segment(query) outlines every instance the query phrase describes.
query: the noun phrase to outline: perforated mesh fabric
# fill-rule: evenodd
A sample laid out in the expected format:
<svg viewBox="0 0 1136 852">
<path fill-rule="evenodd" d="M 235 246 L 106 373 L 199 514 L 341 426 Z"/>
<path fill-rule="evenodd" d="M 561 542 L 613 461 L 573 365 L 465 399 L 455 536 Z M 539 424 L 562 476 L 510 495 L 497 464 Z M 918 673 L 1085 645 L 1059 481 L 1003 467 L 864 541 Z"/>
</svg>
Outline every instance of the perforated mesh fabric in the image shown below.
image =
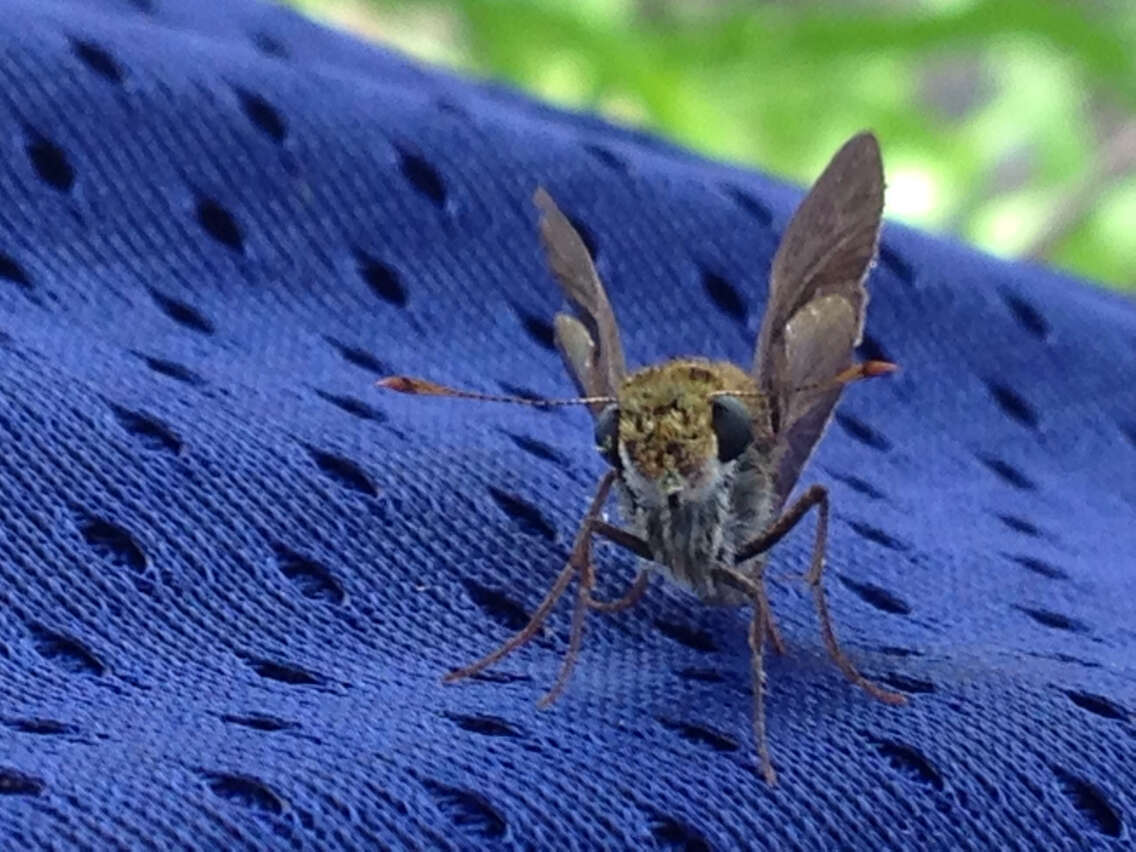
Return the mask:
<svg viewBox="0 0 1136 852">
<path fill-rule="evenodd" d="M 240 0 L 3 0 L 0 67 L 0 842 L 2 848 L 503 848 L 1118 848 L 1131 842 L 1136 784 L 1136 631 L 1136 310 L 1131 302 L 1043 270 L 1010 264 L 890 224 L 885 228 L 862 354 L 898 360 L 902 373 L 852 388 L 802 482 L 828 484 L 835 502 L 828 565 L 830 605 L 846 649 L 864 672 L 912 698 L 904 709 L 872 702 L 827 660 L 807 591 L 790 576 L 807 564 L 810 522 L 776 549 L 771 594 L 790 652 L 768 660 L 767 732 L 781 784 L 769 789 L 754 772 L 746 609 L 709 609 L 657 580 L 634 610 L 591 616 L 578 670 L 560 702 L 542 712 L 533 703 L 555 677 L 567 636 L 567 600 L 542 637 L 476 681 L 443 687 L 439 675 L 488 651 L 522 624 L 558 572 L 600 472 L 586 409 L 547 411 L 383 394 L 370 383 L 392 370 L 492 392 L 572 394 L 550 337 L 559 295 L 541 257 L 530 193 L 543 183 L 580 227 L 599 259 L 633 365 L 688 353 L 749 362 L 772 251 L 801 191 L 742 170 L 706 162 L 652 139 L 417 66 L 273 7 Z M 632 577 L 632 559 L 606 546 L 600 553 L 601 594 L 617 595 Z"/>
</svg>

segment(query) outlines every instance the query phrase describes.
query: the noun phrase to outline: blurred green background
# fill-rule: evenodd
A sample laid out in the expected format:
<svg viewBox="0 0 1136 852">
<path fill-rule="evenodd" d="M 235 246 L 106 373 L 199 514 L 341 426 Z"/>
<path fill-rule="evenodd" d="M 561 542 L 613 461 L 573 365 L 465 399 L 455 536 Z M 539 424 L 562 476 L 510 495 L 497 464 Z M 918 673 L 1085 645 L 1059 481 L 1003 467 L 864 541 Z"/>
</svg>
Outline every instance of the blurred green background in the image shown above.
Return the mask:
<svg viewBox="0 0 1136 852">
<path fill-rule="evenodd" d="M 702 0 L 286 0 L 308 15 L 404 50 L 425 60 L 512 83 L 554 103 L 597 111 L 618 122 L 648 128 L 710 156 L 738 161 L 804 184 L 811 181 L 843 139 L 864 126 L 876 130 L 885 150 L 888 216 L 939 233 L 953 234 L 998 255 L 1042 261 L 1136 293 L 1136 3 L 1131 0 L 880 0 L 741 2 Z"/>
</svg>

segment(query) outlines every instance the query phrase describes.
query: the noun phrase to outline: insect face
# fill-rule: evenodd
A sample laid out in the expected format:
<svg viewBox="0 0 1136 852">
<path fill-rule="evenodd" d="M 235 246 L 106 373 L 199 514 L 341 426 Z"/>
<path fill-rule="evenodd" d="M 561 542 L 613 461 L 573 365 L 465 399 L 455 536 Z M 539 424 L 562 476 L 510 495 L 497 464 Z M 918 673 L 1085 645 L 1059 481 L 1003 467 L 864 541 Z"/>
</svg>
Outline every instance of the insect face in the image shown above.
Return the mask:
<svg viewBox="0 0 1136 852">
<path fill-rule="evenodd" d="M 754 414 L 760 409 L 752 379 L 734 365 L 685 358 L 640 370 L 627 377 L 618 394 L 618 408 L 606 410 L 597 425 L 597 443 L 606 459 L 620 471 L 621 478 L 642 505 L 653 505 L 700 502 L 721 486 L 736 460 L 754 444 Z M 745 400 L 728 394 L 732 392 L 750 394 Z"/>
</svg>

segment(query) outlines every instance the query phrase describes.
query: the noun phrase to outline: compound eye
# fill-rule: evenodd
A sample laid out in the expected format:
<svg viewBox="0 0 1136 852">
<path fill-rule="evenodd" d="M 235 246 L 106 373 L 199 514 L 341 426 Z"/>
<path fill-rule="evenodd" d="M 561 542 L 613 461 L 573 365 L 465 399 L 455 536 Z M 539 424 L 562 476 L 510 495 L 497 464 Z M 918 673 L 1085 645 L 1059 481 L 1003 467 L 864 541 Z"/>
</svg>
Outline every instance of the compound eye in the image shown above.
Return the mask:
<svg viewBox="0 0 1136 852">
<path fill-rule="evenodd" d="M 726 395 L 714 397 L 712 401 L 712 423 L 718 444 L 718 458 L 720 462 L 728 462 L 737 458 L 753 442 L 753 434 L 750 412 L 744 403 L 736 397 Z"/>
<path fill-rule="evenodd" d="M 621 465 L 618 449 L 618 432 L 619 410 L 617 404 L 610 404 L 601 411 L 595 422 L 595 441 L 597 450 L 606 461 L 614 468 L 618 469 Z"/>
</svg>

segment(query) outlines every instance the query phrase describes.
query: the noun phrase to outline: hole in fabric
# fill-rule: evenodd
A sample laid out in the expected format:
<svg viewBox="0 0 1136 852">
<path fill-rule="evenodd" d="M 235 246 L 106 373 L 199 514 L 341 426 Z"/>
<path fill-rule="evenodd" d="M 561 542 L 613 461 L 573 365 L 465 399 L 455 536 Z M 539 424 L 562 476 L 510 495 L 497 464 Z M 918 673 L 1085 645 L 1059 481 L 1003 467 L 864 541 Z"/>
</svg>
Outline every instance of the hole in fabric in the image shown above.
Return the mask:
<svg viewBox="0 0 1136 852">
<path fill-rule="evenodd" d="M 489 618 L 507 629 L 515 632 L 520 630 L 529 622 L 529 617 L 524 608 L 500 591 L 489 588 L 469 579 L 463 579 L 462 582 L 470 598 Z"/>
<path fill-rule="evenodd" d="M 375 294 L 385 301 L 398 307 L 405 307 L 408 300 L 406 291 L 396 270 L 359 249 L 355 249 L 354 253 L 359 274 Z"/>
<path fill-rule="evenodd" d="M 753 216 L 762 227 L 769 227 L 772 222 L 772 215 L 769 209 L 752 195 L 741 188 L 731 185 L 724 185 L 723 190 L 741 209 Z"/>
<path fill-rule="evenodd" d="M 701 682 L 712 683 L 720 683 L 726 680 L 725 676 L 718 672 L 710 669 L 703 669 L 692 667 L 688 667 L 683 669 L 678 670 L 677 674 L 684 679 Z"/>
<path fill-rule="evenodd" d="M 284 808 L 283 800 L 269 787 L 260 780 L 247 776 L 222 773 L 202 772 L 211 791 L 219 797 L 244 807 L 276 814 L 282 813 Z"/>
<path fill-rule="evenodd" d="M 880 646 L 875 649 L 880 653 L 901 658 L 916 657 L 923 656 L 922 652 L 906 648 L 894 646 Z"/>
<path fill-rule="evenodd" d="M 505 833 L 507 824 L 504 818 L 489 802 L 483 795 L 472 791 L 448 786 L 427 778 L 422 783 L 435 799 L 440 810 L 454 826 L 466 836 L 478 840 L 501 838 Z"/>
<path fill-rule="evenodd" d="M 349 414 L 358 418 L 378 422 L 385 422 L 387 417 L 377 409 L 353 397 L 344 395 L 337 395 L 316 389 L 315 393 L 322 399 Z"/>
<path fill-rule="evenodd" d="M 11 767 L 0 766 L 0 795 L 12 795 L 39 796 L 47 786 L 42 779 L 29 775 Z"/>
<path fill-rule="evenodd" d="M 299 723 L 287 721 L 275 717 L 259 715 L 238 716 L 226 714 L 221 717 L 224 722 L 267 732 L 273 732 L 300 727 Z"/>
<path fill-rule="evenodd" d="M 271 139 L 278 144 L 283 142 L 287 134 L 287 128 L 277 109 L 262 97 L 245 89 L 237 88 L 235 90 L 245 114 L 252 123 Z"/>
<path fill-rule="evenodd" d="M 867 603 L 880 610 L 888 613 L 906 615 L 911 612 L 911 607 L 902 599 L 885 589 L 870 583 L 854 581 L 839 573 L 838 578 L 843 585 Z"/>
<path fill-rule="evenodd" d="M 1063 653 L 1042 653 L 1031 651 L 1024 651 L 1025 655 L 1041 659 L 1053 660 L 1065 664 L 1069 664 L 1091 669 L 1101 668 L 1101 663 L 1089 660 Z"/>
<path fill-rule="evenodd" d="M 53 662 L 70 673 L 100 676 L 105 673 L 106 667 L 91 650 L 78 640 L 50 630 L 39 625 L 29 625 L 36 651 L 43 658 Z"/>
<path fill-rule="evenodd" d="M 700 834 L 682 823 L 672 818 L 660 815 L 655 815 L 650 822 L 650 830 L 657 848 L 666 852 L 711 852 L 712 848 L 708 841 Z"/>
<path fill-rule="evenodd" d="M 350 346 L 329 337 L 325 337 L 326 341 L 337 350 L 344 359 L 352 364 L 370 372 L 382 375 L 389 374 L 390 370 L 383 362 L 365 350 L 357 347 Z"/>
<path fill-rule="evenodd" d="M 112 56 L 104 49 L 93 42 L 72 38 L 71 44 L 74 54 L 91 70 L 108 81 L 120 85 L 123 81 L 123 74 L 121 68 Z"/>
<path fill-rule="evenodd" d="M 552 524 L 547 521 L 539 509 L 521 498 L 507 493 L 497 488 L 489 487 L 490 495 L 500 508 L 526 533 L 532 535 L 539 535 L 551 541 L 556 539 L 556 531 Z"/>
<path fill-rule="evenodd" d="M 523 311 L 514 306 L 514 310 L 530 338 L 540 346 L 550 351 L 557 351 L 554 328 L 552 324 L 546 320 Z"/>
<path fill-rule="evenodd" d="M 522 450 L 538 458 L 554 463 L 563 467 L 568 467 L 568 460 L 549 445 L 534 438 L 527 436 L 506 432 L 505 434 Z"/>
<path fill-rule="evenodd" d="M 1118 813 L 1105 796 L 1096 786 L 1074 774 L 1058 767 L 1050 767 L 1057 778 L 1062 790 L 1077 811 L 1082 815 L 1093 830 L 1110 837 L 1120 837 L 1122 829 L 1122 822 Z"/>
<path fill-rule="evenodd" d="M 1042 531 L 1034 524 L 1026 520 L 1016 516 L 1005 514 L 996 514 L 1000 521 L 1011 530 L 1035 538 L 1042 538 Z"/>
<path fill-rule="evenodd" d="M 655 620 L 655 626 L 667 637 L 692 649 L 703 652 L 715 652 L 717 648 L 716 644 L 710 635 L 703 631 L 661 620 Z"/>
<path fill-rule="evenodd" d="M 146 449 L 155 451 L 166 452 L 176 455 L 182 451 L 182 441 L 167 427 L 158 421 L 143 414 L 123 408 L 113 404 L 108 404 L 112 412 L 124 430 L 133 437 Z"/>
<path fill-rule="evenodd" d="M 629 171 L 626 161 L 607 148 L 601 145 L 588 143 L 583 146 L 585 151 L 601 164 L 610 169 L 617 172 L 625 173 Z"/>
<path fill-rule="evenodd" d="M 1035 409 L 1018 394 L 1007 386 L 994 382 L 987 382 L 987 386 L 999 406 L 1006 415 L 1029 428 L 1034 429 L 1038 428 L 1039 418 Z"/>
<path fill-rule="evenodd" d="M 323 473 L 344 487 L 372 497 L 378 497 L 378 489 L 367 474 L 354 462 L 346 458 L 319 450 L 309 446 L 307 448 L 313 460 Z"/>
<path fill-rule="evenodd" d="M 991 471 L 1008 484 L 1020 490 L 1037 491 L 1037 485 L 1024 474 L 1016 468 L 1004 461 L 994 457 L 979 455 L 979 460 Z"/>
<path fill-rule="evenodd" d="M 841 482 L 860 494 L 870 498 L 880 500 L 885 499 L 885 495 L 869 483 L 862 479 L 853 475 L 837 474 L 833 473 L 833 478 Z"/>
<path fill-rule="evenodd" d="M 203 378 L 188 368 L 178 363 L 134 352 L 136 356 L 142 359 L 150 369 L 158 373 L 190 385 L 202 385 L 206 383 Z"/>
<path fill-rule="evenodd" d="M 900 691 L 912 694 L 925 694 L 937 692 L 934 684 L 928 681 L 897 673 L 878 675 L 876 679 L 885 683 Z"/>
<path fill-rule="evenodd" d="M 1004 301 L 1010 309 L 1019 325 L 1030 334 L 1044 341 L 1049 337 L 1051 330 L 1049 323 L 1033 305 L 1013 293 L 1003 290 L 1001 294 Z"/>
<path fill-rule="evenodd" d="M 885 245 L 882 242 L 879 247 L 879 257 L 880 263 L 886 267 L 901 281 L 906 284 L 911 284 L 915 281 L 913 271 L 910 265 L 898 255 Z"/>
<path fill-rule="evenodd" d="M 153 13 L 156 7 L 156 0 L 127 0 L 139 10 L 145 13 Z"/>
<path fill-rule="evenodd" d="M 239 253 L 243 253 L 243 232 L 231 214 L 215 200 L 207 198 L 198 199 L 196 207 L 196 218 L 208 235 L 218 242 Z"/>
<path fill-rule="evenodd" d="M 909 550 L 909 546 L 879 528 L 858 521 L 848 521 L 849 525 L 857 534 L 866 539 L 889 549 L 897 551 Z"/>
<path fill-rule="evenodd" d="M 748 309 L 745 301 L 731 283 L 721 276 L 709 270 L 702 269 L 702 281 L 704 289 L 718 308 L 729 317 L 745 325 L 748 313 Z"/>
<path fill-rule="evenodd" d="M 149 288 L 149 293 L 160 309 L 176 322 L 192 330 L 206 334 L 213 334 L 215 330 L 213 324 L 194 308 L 185 303 L 161 293 L 153 288 Z"/>
<path fill-rule="evenodd" d="M 116 567 L 125 566 L 138 573 L 142 573 L 146 570 L 147 560 L 144 552 L 128 531 L 117 525 L 98 518 L 89 518 L 80 525 L 80 532 L 90 548 L 104 561 Z"/>
<path fill-rule="evenodd" d="M 37 735 L 56 735 L 76 733 L 75 727 L 59 721 L 41 718 L 32 718 L 30 719 L 13 719 L 4 721 L 5 726 L 22 733 Z"/>
<path fill-rule="evenodd" d="M 1123 721 L 1130 721 L 1130 715 L 1120 706 L 1100 695 L 1070 690 L 1066 690 L 1065 693 L 1071 701 L 1079 707 L 1091 713 L 1105 718 Z"/>
<path fill-rule="evenodd" d="M 69 192 L 74 185 L 75 173 L 64 151 L 54 143 L 41 135 L 33 133 L 26 143 L 26 151 L 40 179 L 56 190 L 62 192 Z"/>
<path fill-rule="evenodd" d="M 874 743 L 877 749 L 888 761 L 891 766 L 916 782 L 937 790 L 942 790 L 944 785 L 941 774 L 933 764 L 916 748 L 896 741 L 879 740 L 869 737 Z"/>
<path fill-rule="evenodd" d="M 467 109 L 459 103 L 448 98 L 443 97 L 435 100 L 435 107 L 438 111 L 462 120 L 470 120 L 470 115 Z"/>
<path fill-rule="evenodd" d="M 517 682 L 531 682 L 532 678 L 527 675 L 496 671 L 483 671 L 469 676 L 469 679 L 484 682 L 503 684 L 507 684 Z"/>
<path fill-rule="evenodd" d="M 343 587 L 328 568 L 317 562 L 294 552 L 282 545 L 277 544 L 272 547 L 276 555 L 277 567 L 284 576 L 291 581 L 303 596 L 315 600 L 322 600 L 338 605 L 342 604 L 345 598 Z"/>
<path fill-rule="evenodd" d="M 1059 579 L 1064 580 L 1069 579 L 1068 574 L 1062 569 L 1035 557 L 1020 555 L 1003 554 L 1009 559 L 1015 562 L 1028 570 L 1045 577 L 1052 579 Z"/>
<path fill-rule="evenodd" d="M 886 437 L 864 422 L 847 413 L 837 412 L 835 418 L 837 422 L 845 432 L 859 442 L 877 451 L 886 452 L 892 449 L 892 443 Z"/>
<path fill-rule="evenodd" d="M 258 50 L 267 55 L 279 58 L 287 58 L 289 55 L 289 51 L 278 39 L 264 32 L 257 32 L 252 35 L 251 39 L 254 45 Z"/>
<path fill-rule="evenodd" d="M 1080 621 L 1065 615 L 1048 610 L 1031 608 L 1014 604 L 1014 608 L 1025 614 L 1040 624 L 1050 628 L 1064 630 L 1077 633 L 1089 633 L 1089 627 Z"/>
<path fill-rule="evenodd" d="M 872 360 L 893 361 L 887 351 L 877 339 L 867 333 L 864 333 L 856 351 L 863 360 Z"/>
<path fill-rule="evenodd" d="M 31 282 L 25 271 L 19 263 L 9 256 L 4 254 L 0 254 L 0 277 L 19 285 L 28 291 L 32 289 Z"/>
<path fill-rule="evenodd" d="M 519 738 L 524 736 L 523 732 L 519 730 L 502 718 L 489 715 L 467 715 L 447 712 L 442 714 L 446 718 L 452 721 L 464 730 L 486 736 Z"/>
<path fill-rule="evenodd" d="M 738 750 L 738 744 L 734 739 L 704 726 L 660 717 L 657 719 L 662 725 L 688 741 L 696 744 L 708 746 L 718 752 L 730 752 Z"/>
<path fill-rule="evenodd" d="M 262 677 L 291 685 L 321 685 L 325 682 L 321 677 L 294 665 L 259 659 L 249 659 L 248 662 L 255 672 Z"/>
<path fill-rule="evenodd" d="M 438 172 L 423 158 L 398 147 L 399 161 L 399 166 L 404 176 L 419 194 L 431 201 L 437 207 L 444 208 L 447 197 L 446 188 Z"/>
</svg>

